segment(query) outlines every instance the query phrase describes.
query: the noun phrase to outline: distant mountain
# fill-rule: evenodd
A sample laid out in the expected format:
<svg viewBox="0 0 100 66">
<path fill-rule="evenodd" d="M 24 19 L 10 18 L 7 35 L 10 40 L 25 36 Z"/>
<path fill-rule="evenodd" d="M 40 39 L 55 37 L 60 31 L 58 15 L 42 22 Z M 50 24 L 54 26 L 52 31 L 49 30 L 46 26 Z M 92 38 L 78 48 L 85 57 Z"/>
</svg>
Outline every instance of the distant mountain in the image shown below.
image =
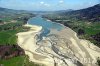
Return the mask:
<svg viewBox="0 0 100 66">
<path fill-rule="evenodd" d="M 64 10 L 54 11 L 31 11 L 31 13 L 40 14 L 42 15 L 47 14 L 52 14 L 56 13 L 57 14 L 65 12 L 74 11 L 71 9 L 66 9 L 68 10 Z"/>
<path fill-rule="evenodd" d="M 0 7 L 0 13 L 5 13 L 16 12 L 14 10 L 5 8 Z"/>
<path fill-rule="evenodd" d="M 74 18 L 82 20 L 95 21 L 93 22 L 98 21 L 100 21 L 100 4 L 97 4 L 97 5 L 84 9 L 73 11 L 60 13 L 60 15 L 65 15 L 69 17 L 70 18 Z"/>
<path fill-rule="evenodd" d="M 9 14 L 13 13 L 11 14 L 15 13 L 14 14 L 27 13 L 29 11 L 21 10 L 16 10 L 5 8 L 0 7 L 0 14 Z"/>
<path fill-rule="evenodd" d="M 75 11 L 71 9 L 66 9 L 68 10 L 64 10 L 54 11 L 57 13 L 61 13 L 65 12 L 66 14 L 66 12 Z"/>
</svg>

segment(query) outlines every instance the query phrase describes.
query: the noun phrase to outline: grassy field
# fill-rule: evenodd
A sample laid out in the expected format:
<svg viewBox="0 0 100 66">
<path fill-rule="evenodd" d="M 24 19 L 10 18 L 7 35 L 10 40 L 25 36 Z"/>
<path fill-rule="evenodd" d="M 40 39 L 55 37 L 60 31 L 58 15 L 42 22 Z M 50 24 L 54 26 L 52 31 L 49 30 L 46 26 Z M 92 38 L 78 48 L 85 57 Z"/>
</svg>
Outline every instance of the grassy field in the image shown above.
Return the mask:
<svg viewBox="0 0 100 66">
<path fill-rule="evenodd" d="M 100 47 L 99 42 L 96 41 L 92 38 L 91 37 L 92 35 L 96 35 L 96 34 L 100 33 L 100 23 L 98 22 L 90 23 L 92 22 L 86 22 L 78 21 L 80 22 L 76 21 L 77 22 L 72 22 L 67 24 L 71 26 L 71 30 L 72 29 L 76 32 L 78 33 L 79 28 L 80 29 L 84 30 L 84 34 L 82 35 L 78 35 L 79 38 L 90 40 L 91 42 Z M 76 27 L 78 28 L 75 28 Z"/>
<path fill-rule="evenodd" d="M 29 62 L 28 57 L 29 56 L 17 56 L 19 57 L 14 57 L 10 59 L 6 60 L 0 60 L 0 65 L 7 66 L 42 66 L 44 65 L 40 65 L 33 62 Z"/>
<path fill-rule="evenodd" d="M 11 30 L 1 31 L 0 34 L 0 45 L 8 45 L 9 44 L 10 45 L 17 44 L 17 38 L 16 34 L 19 32 L 21 32 L 26 31 L 24 27 L 21 26 L 13 30 Z"/>
<path fill-rule="evenodd" d="M 70 27 L 71 26 L 72 29 L 77 32 L 79 28 L 80 30 L 80 28 L 83 29 L 85 32 L 85 34 L 90 35 L 88 36 L 93 35 L 94 35 L 98 33 L 100 33 L 100 23 L 99 22 L 97 23 L 93 23 L 78 21 L 80 22 L 77 21 L 75 22 L 73 22 L 69 23 L 71 22 L 67 23 Z M 75 28 L 76 27 L 78 28 Z"/>
<path fill-rule="evenodd" d="M 14 57 L 10 59 L 6 60 L 0 60 L 0 64 L 2 64 L 4 66 L 23 66 L 25 56 L 17 56 L 19 57 Z"/>
<path fill-rule="evenodd" d="M 94 35 L 98 33 L 100 33 L 100 23 L 96 23 L 92 24 L 90 27 L 86 27 L 85 29 L 85 32 L 89 35 Z"/>
<path fill-rule="evenodd" d="M 0 32 L 0 45 L 4 44 L 2 45 L 6 44 L 4 45 L 9 44 L 16 44 L 16 35 L 15 35 L 17 31 L 15 30 L 7 30 L 9 31 L 4 31 Z"/>
</svg>

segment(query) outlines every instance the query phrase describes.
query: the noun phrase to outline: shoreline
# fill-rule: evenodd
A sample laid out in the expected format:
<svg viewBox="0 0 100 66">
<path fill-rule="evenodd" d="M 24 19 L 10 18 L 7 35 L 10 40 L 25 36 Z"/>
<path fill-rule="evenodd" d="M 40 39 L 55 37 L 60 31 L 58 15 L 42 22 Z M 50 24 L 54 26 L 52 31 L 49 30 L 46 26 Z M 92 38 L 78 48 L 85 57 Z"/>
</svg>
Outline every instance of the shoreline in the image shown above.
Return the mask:
<svg viewBox="0 0 100 66">
<path fill-rule="evenodd" d="M 37 36 L 36 37 L 37 33 L 39 35 L 41 33 L 42 27 L 40 26 L 26 24 L 26 25 L 23 26 L 30 27 L 30 30 L 26 32 L 21 32 L 17 34 L 18 38 L 18 45 L 22 48 L 24 49 L 25 53 L 25 54 L 29 56 L 29 61 L 36 62 L 34 63 L 42 64 L 48 66 L 54 66 L 55 63 L 60 64 L 63 64 L 63 61 L 60 59 L 63 58 L 66 60 L 65 62 L 68 63 L 66 61 L 70 62 L 70 63 L 67 64 L 73 66 L 74 66 L 74 63 L 71 61 L 70 61 L 62 56 L 60 56 L 59 53 L 61 53 L 62 54 L 60 51 L 58 54 L 54 52 L 55 51 L 57 50 L 55 49 L 56 50 L 53 50 L 51 47 L 53 46 L 55 47 L 56 46 L 60 47 L 58 48 L 57 49 L 59 49 L 59 51 L 61 50 L 62 52 L 66 52 L 66 48 L 72 52 L 73 53 L 74 51 L 74 56 L 73 54 L 67 53 L 64 54 L 70 54 L 69 58 L 72 55 L 72 57 L 78 58 L 78 62 L 79 61 L 81 62 L 83 64 L 87 66 L 87 65 L 89 66 L 93 65 L 91 66 L 94 66 L 96 62 L 96 60 L 99 56 L 100 58 L 99 54 L 100 55 L 99 48 L 94 45 L 89 45 L 92 44 L 92 43 L 87 40 L 81 39 L 80 40 L 77 36 L 77 33 L 75 32 L 71 29 L 70 28 L 63 25 L 65 28 L 61 30 L 62 31 L 56 33 L 52 32 L 52 34 L 54 34 L 58 36 L 57 40 L 58 39 L 60 39 L 62 36 L 65 41 L 62 41 L 60 40 L 56 42 L 59 42 L 54 46 L 53 43 L 52 45 L 52 40 L 54 36 L 50 36 L 52 37 L 50 40 L 50 37 L 45 37 L 45 42 L 43 39 L 42 43 L 41 41 L 39 45 L 36 44 L 37 40 L 36 38 Z M 84 58 L 89 58 L 89 59 L 91 62 L 92 63 L 85 63 L 81 61 L 80 60 L 82 59 L 80 58 L 86 59 Z M 66 41 L 70 42 L 68 44 L 68 46 L 64 46 L 66 45 Z M 70 47 L 71 49 L 68 48 Z M 52 31 L 54 31 L 53 29 Z M 61 41 L 60 43 L 59 41 L 60 41 Z M 51 56 L 50 54 L 51 52 Z M 93 62 L 91 61 L 95 61 Z M 59 66 L 61 65 L 57 65 Z M 66 66 L 65 64 L 64 66 Z M 49 40 L 51 41 L 48 41 Z M 59 60 L 59 63 L 58 62 Z"/>
<path fill-rule="evenodd" d="M 39 48 L 37 44 L 36 43 L 37 40 L 35 39 L 36 35 L 40 33 L 42 28 L 41 26 L 31 25 L 27 24 L 25 25 L 23 26 L 30 27 L 31 27 L 29 31 L 25 32 L 21 32 L 17 34 L 18 38 L 18 44 L 25 52 L 25 54 L 29 56 L 29 61 L 35 62 L 36 63 L 43 64 L 44 66 L 44 64 L 48 66 L 52 66 L 50 65 L 54 66 L 52 64 L 47 61 L 53 62 L 53 61 L 49 59 L 53 59 L 49 57 L 48 59 L 45 55 L 43 55 L 40 53 L 36 52 L 37 48 Z"/>
<path fill-rule="evenodd" d="M 63 26 L 65 30 L 67 28 L 72 30 L 75 34 L 75 37 L 76 35 L 79 39 L 89 41 L 89 42 L 91 41 L 86 39 L 80 38 L 79 38 L 78 34 L 76 33 L 78 32 L 76 32 L 72 29 L 69 27 L 68 27 L 61 23 L 56 22 L 46 18 L 43 18 L 47 20 L 47 21 L 51 21 L 51 22 L 59 24 Z M 98 47 L 98 46 L 91 42 L 91 43 L 97 47 Z"/>
</svg>

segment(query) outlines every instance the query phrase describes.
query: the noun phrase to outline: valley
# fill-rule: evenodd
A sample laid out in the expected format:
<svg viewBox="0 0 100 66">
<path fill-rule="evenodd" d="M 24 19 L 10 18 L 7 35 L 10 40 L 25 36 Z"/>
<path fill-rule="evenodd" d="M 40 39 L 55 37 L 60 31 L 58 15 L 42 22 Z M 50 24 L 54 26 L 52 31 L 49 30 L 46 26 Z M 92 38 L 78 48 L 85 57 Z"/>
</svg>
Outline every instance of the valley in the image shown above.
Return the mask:
<svg viewBox="0 0 100 66">
<path fill-rule="evenodd" d="M 4 8 L 0 8 L 0 66 L 43 66 L 100 66 L 100 12 L 100 4 L 98 4 L 91 7 L 83 9 L 77 10 L 71 10 L 51 11 L 34 11 L 16 10 Z"/>
</svg>

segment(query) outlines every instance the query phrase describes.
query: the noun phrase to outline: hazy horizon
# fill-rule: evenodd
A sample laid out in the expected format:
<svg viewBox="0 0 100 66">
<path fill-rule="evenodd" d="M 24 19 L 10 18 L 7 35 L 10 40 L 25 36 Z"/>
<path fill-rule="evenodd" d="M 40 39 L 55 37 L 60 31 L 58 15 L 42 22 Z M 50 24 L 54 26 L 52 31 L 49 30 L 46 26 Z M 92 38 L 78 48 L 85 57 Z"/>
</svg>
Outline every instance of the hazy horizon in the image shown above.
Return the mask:
<svg viewBox="0 0 100 66">
<path fill-rule="evenodd" d="M 12 9 L 18 10 L 22 10 L 37 11 L 53 11 L 64 10 L 71 9 L 76 10 L 90 7 L 99 3 L 99 0 L 81 0 L 83 1 L 79 0 L 8 0 L 10 1 L 6 0 L 0 0 L 0 7 Z"/>
</svg>

